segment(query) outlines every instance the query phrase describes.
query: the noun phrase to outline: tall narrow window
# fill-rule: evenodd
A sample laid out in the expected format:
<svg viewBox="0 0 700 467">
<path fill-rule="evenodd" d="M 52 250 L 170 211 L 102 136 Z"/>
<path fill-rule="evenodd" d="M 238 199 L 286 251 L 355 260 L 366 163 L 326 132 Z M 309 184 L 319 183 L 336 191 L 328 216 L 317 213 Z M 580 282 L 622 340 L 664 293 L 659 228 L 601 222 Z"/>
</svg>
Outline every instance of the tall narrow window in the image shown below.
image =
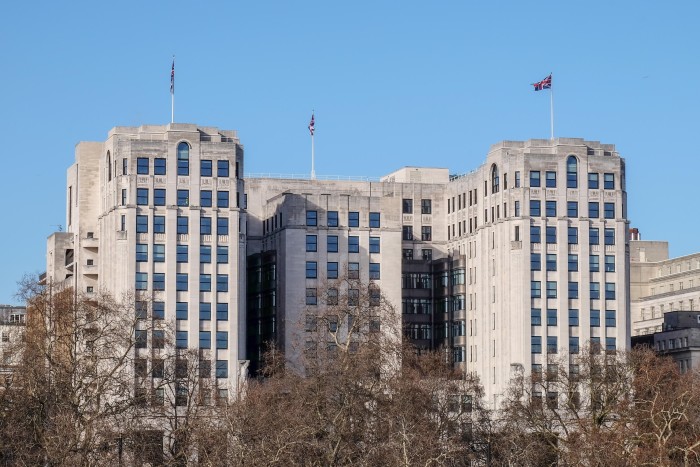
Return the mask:
<svg viewBox="0 0 700 467">
<path fill-rule="evenodd" d="M 190 148 L 189 144 L 185 142 L 178 143 L 177 152 L 177 160 L 178 166 L 177 171 L 178 175 L 186 176 L 189 175 L 189 152 Z"/>
<path fill-rule="evenodd" d="M 108 181 L 111 181 L 112 177 L 111 158 L 110 152 L 108 150 L 107 153 L 107 163 L 108 177 Z"/>
<path fill-rule="evenodd" d="M 492 194 L 497 193 L 498 193 L 499 189 L 499 172 L 497 166 L 494 164 L 491 171 L 491 176 Z"/>
<path fill-rule="evenodd" d="M 578 184 L 577 169 L 577 160 L 575 156 L 572 155 L 567 158 L 567 188 L 577 188 Z"/>
</svg>

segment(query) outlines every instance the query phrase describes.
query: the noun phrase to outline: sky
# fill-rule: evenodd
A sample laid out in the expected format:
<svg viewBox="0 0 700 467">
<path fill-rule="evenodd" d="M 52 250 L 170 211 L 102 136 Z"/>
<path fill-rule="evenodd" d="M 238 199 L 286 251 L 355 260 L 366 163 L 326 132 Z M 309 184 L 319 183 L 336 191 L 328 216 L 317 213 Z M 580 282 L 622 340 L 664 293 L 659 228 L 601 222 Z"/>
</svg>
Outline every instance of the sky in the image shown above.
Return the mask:
<svg viewBox="0 0 700 467">
<path fill-rule="evenodd" d="M 310 142 L 307 126 L 313 108 L 316 116 L 316 174 L 379 177 L 404 165 L 448 167 L 453 174 L 467 172 L 482 164 L 490 146 L 500 141 L 550 137 L 549 93 L 533 91 L 531 84 L 553 73 L 555 136 L 582 138 L 614 144 L 627 163 L 628 218 L 647 240 L 669 240 L 672 257 L 700 251 L 700 220 L 695 207 L 700 169 L 700 155 L 689 147 L 700 127 L 699 1 L 566 1 L 568 2 L 360 0 L 350 2 L 306 0 L 210 1 L 33 2 L 29 1 L 5 3 L 0 31 L 0 132 L 3 144 L 0 195 L 6 206 L 0 221 L 0 303 L 17 304 L 17 280 L 45 270 L 46 237 L 65 224 L 66 169 L 74 162 L 74 146 L 80 141 L 104 141 L 111 127 L 169 123 L 171 57 L 176 56 L 175 121 L 237 130 L 245 149 L 245 173 L 309 174 Z"/>
</svg>

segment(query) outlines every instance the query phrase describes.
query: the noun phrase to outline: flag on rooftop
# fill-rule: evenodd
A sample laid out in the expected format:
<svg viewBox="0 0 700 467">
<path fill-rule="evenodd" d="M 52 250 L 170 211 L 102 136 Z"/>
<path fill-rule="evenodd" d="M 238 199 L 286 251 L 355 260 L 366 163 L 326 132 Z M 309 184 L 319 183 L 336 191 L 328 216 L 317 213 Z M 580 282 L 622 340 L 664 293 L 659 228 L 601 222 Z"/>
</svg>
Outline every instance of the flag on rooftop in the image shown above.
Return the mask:
<svg viewBox="0 0 700 467">
<path fill-rule="evenodd" d="M 552 76 L 551 74 L 541 81 L 532 84 L 534 87 L 534 91 L 540 91 L 546 89 L 551 89 L 552 85 Z"/>
<path fill-rule="evenodd" d="M 174 68 L 174 59 L 173 59 L 171 71 L 171 79 L 170 90 L 171 94 L 174 94 L 174 77 L 175 73 Z"/>
<path fill-rule="evenodd" d="M 311 137 L 312 136 L 314 135 L 315 127 L 315 120 L 313 112 L 312 115 L 308 128 L 310 132 Z"/>
</svg>

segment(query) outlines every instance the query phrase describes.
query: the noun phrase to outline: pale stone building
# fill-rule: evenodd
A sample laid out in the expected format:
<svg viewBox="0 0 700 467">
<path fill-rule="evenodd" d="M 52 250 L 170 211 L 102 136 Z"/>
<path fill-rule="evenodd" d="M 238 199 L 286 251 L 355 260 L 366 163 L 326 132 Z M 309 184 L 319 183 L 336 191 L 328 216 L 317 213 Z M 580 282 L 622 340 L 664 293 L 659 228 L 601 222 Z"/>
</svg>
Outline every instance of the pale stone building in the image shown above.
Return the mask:
<svg viewBox="0 0 700 467">
<path fill-rule="evenodd" d="M 0 374 L 10 372 L 15 365 L 19 363 L 21 343 L 23 339 L 26 326 L 26 307 L 20 306 L 4 305 L 0 304 L 0 353 L 2 360 L 0 363 Z"/>
</svg>

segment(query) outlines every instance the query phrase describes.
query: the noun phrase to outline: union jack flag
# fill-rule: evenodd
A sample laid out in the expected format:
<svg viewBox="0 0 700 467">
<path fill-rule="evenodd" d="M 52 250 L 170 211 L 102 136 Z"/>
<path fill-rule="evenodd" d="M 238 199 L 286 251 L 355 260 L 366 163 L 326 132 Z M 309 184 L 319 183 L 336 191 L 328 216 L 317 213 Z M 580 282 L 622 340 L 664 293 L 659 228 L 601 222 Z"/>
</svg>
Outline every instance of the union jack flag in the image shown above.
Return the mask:
<svg viewBox="0 0 700 467">
<path fill-rule="evenodd" d="M 171 78 L 170 91 L 172 95 L 174 92 L 174 77 L 175 73 L 174 68 L 174 59 L 173 59 L 171 71 Z"/>
<path fill-rule="evenodd" d="M 309 132 L 310 130 L 310 135 L 312 136 L 314 135 L 315 127 L 315 122 L 314 115 L 312 112 L 312 116 L 310 122 L 308 126 Z"/>
<path fill-rule="evenodd" d="M 534 91 L 540 91 L 546 89 L 551 89 L 552 85 L 552 76 L 551 74 L 541 81 L 536 83 L 531 83 L 534 87 Z"/>
</svg>

